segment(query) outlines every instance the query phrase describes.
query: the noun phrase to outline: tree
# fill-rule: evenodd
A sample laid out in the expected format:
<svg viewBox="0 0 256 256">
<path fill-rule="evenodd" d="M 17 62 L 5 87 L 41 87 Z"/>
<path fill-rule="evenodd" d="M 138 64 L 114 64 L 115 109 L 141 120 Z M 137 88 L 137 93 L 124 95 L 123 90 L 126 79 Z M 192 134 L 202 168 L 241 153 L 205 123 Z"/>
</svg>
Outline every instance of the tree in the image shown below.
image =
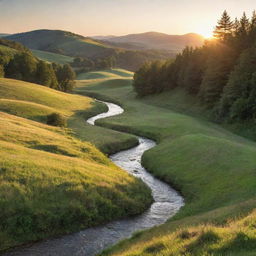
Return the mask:
<svg viewBox="0 0 256 256">
<path fill-rule="evenodd" d="M 254 113 L 256 106 L 255 98 L 256 96 L 256 78 L 255 74 L 256 66 L 256 48 L 252 48 L 244 51 L 240 57 L 238 63 L 235 67 L 233 72 L 230 75 L 228 83 L 225 89 L 221 99 L 218 114 L 219 118 L 232 120 L 237 119 L 247 119 L 251 118 Z"/>
<path fill-rule="evenodd" d="M 218 22 L 217 26 L 215 28 L 214 32 L 214 36 L 218 39 L 222 40 L 223 41 L 227 40 L 232 34 L 233 26 L 233 21 L 232 23 L 231 19 L 226 10 L 225 10 L 222 15 L 221 19 Z"/>
<path fill-rule="evenodd" d="M 56 76 L 54 71 L 52 65 L 48 64 L 47 63 L 43 61 L 39 61 L 37 65 L 36 80 L 37 83 L 54 89 L 58 89 L 58 84 Z"/>
<path fill-rule="evenodd" d="M 26 81 L 31 82 L 35 82 L 35 77 L 37 66 L 37 61 L 31 54 L 24 52 L 23 53 L 17 54 L 14 57 L 9 63 L 6 67 L 6 76 L 10 78 Z"/>
<path fill-rule="evenodd" d="M 229 47 L 223 44 L 218 44 L 218 43 L 210 49 L 207 65 L 204 73 L 199 95 L 202 103 L 209 108 L 214 107 L 219 100 L 223 91 L 223 90 L 227 83 L 230 72 L 232 70 L 235 60 L 235 55 L 233 50 Z"/>
<path fill-rule="evenodd" d="M 3 65 L 0 65 L 0 78 L 3 77 L 4 77 L 4 69 Z"/>
<path fill-rule="evenodd" d="M 65 65 L 57 67 L 57 71 L 56 72 L 59 85 L 62 91 L 67 92 L 71 92 L 75 85 L 75 81 L 74 81 L 76 76 L 73 70 L 70 66 L 71 65 L 66 64 Z"/>
</svg>

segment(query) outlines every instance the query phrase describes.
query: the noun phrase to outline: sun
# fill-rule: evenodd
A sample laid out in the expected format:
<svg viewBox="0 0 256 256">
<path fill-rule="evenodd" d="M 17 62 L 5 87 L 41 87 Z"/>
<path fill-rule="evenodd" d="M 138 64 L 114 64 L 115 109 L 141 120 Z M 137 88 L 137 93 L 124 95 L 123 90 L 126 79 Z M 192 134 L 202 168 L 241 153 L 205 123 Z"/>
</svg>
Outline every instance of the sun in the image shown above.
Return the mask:
<svg viewBox="0 0 256 256">
<path fill-rule="evenodd" d="M 206 27 L 202 27 L 198 29 L 198 33 L 204 37 L 204 38 L 209 40 L 213 39 L 213 29 L 211 27 L 205 26 Z"/>
</svg>

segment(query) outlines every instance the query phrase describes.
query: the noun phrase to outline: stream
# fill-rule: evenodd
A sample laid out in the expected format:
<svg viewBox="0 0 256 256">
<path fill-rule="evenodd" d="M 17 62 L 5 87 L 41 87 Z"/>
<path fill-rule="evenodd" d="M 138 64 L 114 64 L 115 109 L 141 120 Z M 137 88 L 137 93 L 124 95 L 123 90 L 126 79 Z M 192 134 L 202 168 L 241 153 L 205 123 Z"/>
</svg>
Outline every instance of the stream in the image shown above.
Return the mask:
<svg viewBox="0 0 256 256">
<path fill-rule="evenodd" d="M 142 137 L 138 137 L 139 145 L 130 149 L 122 151 L 111 156 L 110 159 L 117 165 L 134 176 L 141 179 L 151 188 L 154 201 L 148 210 L 139 216 L 115 221 L 96 227 L 91 228 L 72 234 L 64 236 L 60 238 L 52 239 L 36 243 L 29 247 L 20 248 L 3 255 L 11 256 L 92 256 L 96 255 L 106 248 L 115 244 L 122 239 L 129 238 L 134 232 L 146 229 L 165 223 L 171 217 L 177 213 L 184 204 L 183 198 L 173 189 L 165 183 L 157 179 L 144 169 L 141 163 L 141 158 L 144 152 L 157 145 L 154 141 Z M 112 103 L 104 102 L 108 107 L 108 112 L 100 114 L 87 120 L 89 124 L 94 125 L 96 120 L 121 114 L 125 111 L 121 107 Z"/>
</svg>

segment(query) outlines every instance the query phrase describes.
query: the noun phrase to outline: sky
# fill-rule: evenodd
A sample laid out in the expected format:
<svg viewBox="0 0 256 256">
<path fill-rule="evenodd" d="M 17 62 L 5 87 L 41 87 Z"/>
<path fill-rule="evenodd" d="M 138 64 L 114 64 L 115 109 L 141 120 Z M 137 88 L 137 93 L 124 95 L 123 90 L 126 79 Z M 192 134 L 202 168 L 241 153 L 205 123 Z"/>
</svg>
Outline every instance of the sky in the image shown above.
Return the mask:
<svg viewBox="0 0 256 256">
<path fill-rule="evenodd" d="M 57 29 L 66 30 L 86 36 L 105 35 L 121 35 L 154 31 L 170 34 L 174 34 L 199 33 L 206 37 L 210 37 L 213 29 L 222 12 L 226 9 L 232 18 L 241 17 L 244 10 L 250 16 L 253 10 L 256 9 L 256 0 L 0 0 L 0 33 L 13 33 L 24 32 L 39 29 Z"/>
</svg>

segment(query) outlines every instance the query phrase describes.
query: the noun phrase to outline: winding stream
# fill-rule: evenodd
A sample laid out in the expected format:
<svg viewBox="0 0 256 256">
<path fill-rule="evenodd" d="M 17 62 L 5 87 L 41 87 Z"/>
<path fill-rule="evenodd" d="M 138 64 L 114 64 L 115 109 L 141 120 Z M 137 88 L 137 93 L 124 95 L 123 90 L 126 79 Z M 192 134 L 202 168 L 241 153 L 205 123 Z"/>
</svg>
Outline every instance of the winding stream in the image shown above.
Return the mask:
<svg viewBox="0 0 256 256">
<path fill-rule="evenodd" d="M 131 236 L 136 231 L 150 228 L 154 226 L 162 224 L 178 212 L 178 211 L 184 204 L 183 198 L 178 193 L 165 183 L 155 178 L 142 167 L 141 160 L 143 153 L 156 145 L 154 141 L 142 137 L 138 137 L 139 141 L 139 145 L 131 149 L 122 151 L 109 157 L 117 165 L 131 174 L 143 180 L 151 189 L 154 202 L 148 210 L 141 215 L 132 218 L 115 221 L 109 223 L 101 226 L 86 229 L 86 230 L 59 238 L 45 241 L 37 243 L 29 247 L 13 251 L 5 254 L 11 256 L 71 256 L 93 256 L 101 252 L 101 251 L 123 239 Z M 89 124 L 94 125 L 96 120 L 120 114 L 124 112 L 122 108 L 115 104 L 106 102 L 102 102 L 108 106 L 108 112 L 100 114 L 87 120 Z"/>
</svg>

